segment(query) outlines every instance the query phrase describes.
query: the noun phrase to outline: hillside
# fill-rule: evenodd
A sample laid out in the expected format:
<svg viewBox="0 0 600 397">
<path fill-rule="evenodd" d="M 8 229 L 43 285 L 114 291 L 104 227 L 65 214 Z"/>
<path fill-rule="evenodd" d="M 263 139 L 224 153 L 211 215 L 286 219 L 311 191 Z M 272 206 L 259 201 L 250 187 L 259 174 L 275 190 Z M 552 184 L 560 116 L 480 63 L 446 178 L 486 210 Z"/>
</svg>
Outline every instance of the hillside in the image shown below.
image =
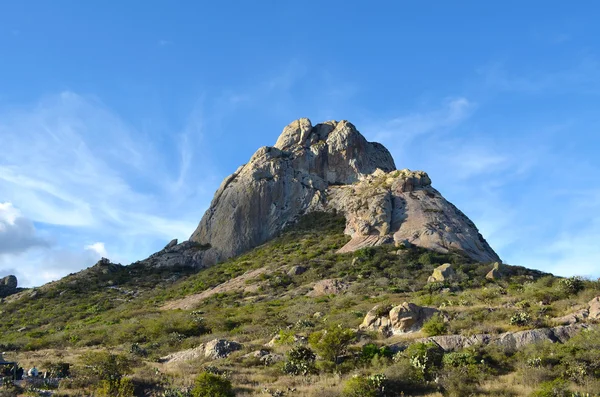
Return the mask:
<svg viewBox="0 0 600 397">
<path fill-rule="evenodd" d="M 335 253 L 349 240 L 343 233 L 345 218 L 319 212 L 306 216 L 274 240 L 243 255 L 199 272 L 143 269 L 103 263 L 42 288 L 21 292 L 18 298 L 2 302 L 2 348 L 25 365 L 67 361 L 74 365 L 74 379 L 61 382 L 57 395 L 88 395 L 96 387 L 94 380 L 77 374 L 82 354 L 100 349 L 129 356 L 136 395 L 163 395 L 173 388 L 184 389 L 201 371 L 224 372 L 239 395 L 269 394 L 274 395 L 338 395 L 353 374 L 385 374 L 388 393 L 403 391 L 406 395 L 422 395 L 446 388 L 447 393 L 464 386 L 488 395 L 523 395 L 566 370 L 580 369 L 586 373 L 566 378 L 573 390 L 593 391 L 596 386 L 597 331 L 589 331 L 563 344 L 532 345 L 518 353 L 495 346 L 476 347 L 443 355 L 459 363 L 444 364 L 421 373 L 410 362 L 399 347 L 427 334 L 423 331 L 389 337 L 370 331 L 353 332 L 335 364 L 321 356 L 316 360 L 314 372 L 296 376 L 286 373 L 286 353 L 309 340 L 308 346 L 320 346 L 314 339 L 319 332 L 341 324 L 344 330 L 357 330 L 367 312 L 377 305 L 396 305 L 406 302 L 441 309 L 447 320 L 427 332 L 458 335 L 497 334 L 556 325 L 553 319 L 585 307 L 586 303 L 600 292 L 599 282 L 585 281 L 573 283 L 524 268 L 504 266 L 502 277 L 494 281 L 484 277 L 493 265 L 476 263 L 459 255 L 446 255 L 415 247 L 400 250 L 389 245 L 342 254 Z M 219 337 L 242 344 L 241 349 L 224 358 L 208 358 L 203 355 L 181 354 L 166 362 L 160 358 L 201 345 Z M 451 281 L 427 283 L 428 278 L 440 263 L 451 263 L 457 275 Z M 315 282 L 334 279 L 339 281 L 331 291 L 314 289 Z M 263 349 L 272 356 L 273 364 L 259 358 L 245 355 Z M 458 377 L 472 377 L 465 385 L 456 385 Z M 265 346 L 275 336 L 280 334 L 280 342 Z M 510 321 L 517 314 L 526 319 L 521 322 Z"/>
</svg>

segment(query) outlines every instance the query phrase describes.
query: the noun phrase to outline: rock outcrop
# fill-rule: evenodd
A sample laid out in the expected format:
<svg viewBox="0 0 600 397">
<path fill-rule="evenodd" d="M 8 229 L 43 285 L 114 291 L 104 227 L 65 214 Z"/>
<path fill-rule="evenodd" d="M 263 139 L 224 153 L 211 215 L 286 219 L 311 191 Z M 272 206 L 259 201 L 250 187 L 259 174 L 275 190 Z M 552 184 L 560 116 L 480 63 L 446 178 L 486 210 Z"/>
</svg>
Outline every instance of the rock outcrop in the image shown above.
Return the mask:
<svg viewBox="0 0 600 397">
<path fill-rule="evenodd" d="M 456 275 L 450 263 L 446 263 L 434 269 L 431 276 L 428 278 L 428 282 L 442 282 L 447 281 L 451 279 Z"/>
<path fill-rule="evenodd" d="M 205 358 L 218 359 L 227 357 L 233 352 L 242 349 L 242 345 L 236 342 L 223 339 L 215 339 L 194 348 L 184 350 L 170 354 L 159 359 L 160 363 L 179 362 L 189 361 L 205 357 Z"/>
<path fill-rule="evenodd" d="M 0 298 L 3 297 L 7 297 L 5 296 L 11 295 L 17 292 L 18 282 L 17 278 L 13 275 L 10 275 L 0 279 Z"/>
<path fill-rule="evenodd" d="M 558 324 L 566 325 L 569 324 L 573 324 L 591 321 L 594 322 L 600 321 L 600 295 L 588 302 L 587 308 L 581 309 L 554 320 Z"/>
<path fill-rule="evenodd" d="M 492 280 L 496 280 L 500 279 L 503 275 L 503 271 L 502 266 L 499 262 L 495 262 L 492 269 L 486 274 L 486 279 Z"/>
<path fill-rule="evenodd" d="M 440 311 L 436 309 L 428 307 L 422 307 L 412 303 L 403 302 L 403 304 L 393 307 L 376 306 L 368 312 L 358 329 L 369 331 L 377 331 L 387 337 L 391 336 L 419 331 L 422 327 L 423 323 Z"/>
<path fill-rule="evenodd" d="M 564 343 L 580 331 L 589 328 L 586 324 L 573 324 L 575 325 L 562 326 L 513 332 L 507 332 L 499 335 L 485 334 L 477 334 L 472 336 L 454 335 L 444 335 L 418 339 L 413 342 L 433 342 L 446 352 L 451 351 L 455 351 L 478 345 L 497 345 L 506 350 L 512 351 L 516 351 L 529 344 L 544 342 L 559 343 Z M 399 350 L 405 345 L 401 344 L 396 344 L 391 346 L 392 350 Z"/>
<path fill-rule="evenodd" d="M 369 246 L 391 243 L 399 245 L 414 245 L 442 252 L 459 251 L 478 261 L 492 262 L 500 260 L 469 219 L 431 186 L 431 180 L 425 172 L 404 170 L 397 171 L 391 153 L 381 144 L 370 142 L 348 121 L 330 121 L 314 125 L 306 118 L 297 120 L 286 126 L 273 147 L 264 146 L 258 149 L 247 164 L 241 166 L 223 181 L 202 219 L 188 242 L 177 244 L 173 241 L 163 250 L 144 261 L 155 267 L 178 265 L 205 267 L 247 251 L 273 238 L 304 214 L 313 211 L 340 212 L 347 218 L 346 233 L 353 239 L 339 251 L 346 252 Z"/>
</svg>

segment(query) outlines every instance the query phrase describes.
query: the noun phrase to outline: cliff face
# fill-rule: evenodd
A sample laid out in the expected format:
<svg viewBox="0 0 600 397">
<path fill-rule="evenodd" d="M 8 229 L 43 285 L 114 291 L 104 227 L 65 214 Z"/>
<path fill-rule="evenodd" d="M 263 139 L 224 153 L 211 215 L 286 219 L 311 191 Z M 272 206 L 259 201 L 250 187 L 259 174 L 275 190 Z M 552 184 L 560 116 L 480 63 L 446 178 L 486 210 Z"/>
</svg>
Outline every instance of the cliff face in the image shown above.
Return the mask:
<svg viewBox="0 0 600 397">
<path fill-rule="evenodd" d="M 297 220 L 301 215 L 311 211 L 337 211 L 343 213 L 347 220 L 346 233 L 353 238 L 341 251 L 346 252 L 369 246 L 384 244 L 412 244 L 442 252 L 458 250 L 478 261 L 499 261 L 498 257 L 479 233 L 475 225 L 459 210 L 445 199 L 431 185 L 431 181 L 425 172 L 404 170 L 397 171 L 392 156 L 383 145 L 367 141 L 349 121 L 328 121 L 314 126 L 305 118 L 297 120 L 286 126 L 273 147 L 260 147 L 247 164 L 241 166 L 222 182 L 209 207 L 189 241 L 172 246 L 152 256 L 151 266 L 169 266 L 169 264 L 192 261 L 197 267 L 204 267 L 237 255 L 264 243 L 279 234 L 283 228 Z M 196 245 L 193 255 L 178 259 L 191 243 Z"/>
<path fill-rule="evenodd" d="M 236 255 L 263 243 L 277 235 L 285 226 L 294 221 L 325 194 L 329 186 L 351 184 L 378 170 L 391 171 L 395 170 L 394 162 L 388 150 L 379 144 L 369 142 L 347 121 L 322 123 L 313 127 L 309 119 L 300 119 L 286 126 L 274 147 L 262 147 L 252 157 L 250 161 L 224 180 L 208 209 L 190 240 L 203 244 L 210 244 L 211 248 L 205 257 L 207 263 Z"/>
</svg>

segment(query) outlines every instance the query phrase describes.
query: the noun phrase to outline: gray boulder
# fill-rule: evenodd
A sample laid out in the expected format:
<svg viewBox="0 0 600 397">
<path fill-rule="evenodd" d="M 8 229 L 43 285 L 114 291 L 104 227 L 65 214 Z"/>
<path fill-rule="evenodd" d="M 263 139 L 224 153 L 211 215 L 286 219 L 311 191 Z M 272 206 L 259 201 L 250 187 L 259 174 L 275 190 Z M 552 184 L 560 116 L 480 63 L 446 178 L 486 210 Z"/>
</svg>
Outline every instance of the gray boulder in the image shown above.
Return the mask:
<svg viewBox="0 0 600 397">
<path fill-rule="evenodd" d="M 206 343 L 204 349 L 204 356 L 208 358 L 216 359 L 221 358 L 225 358 L 233 352 L 242 349 L 242 345 L 236 342 L 223 339 L 215 339 Z"/>
</svg>

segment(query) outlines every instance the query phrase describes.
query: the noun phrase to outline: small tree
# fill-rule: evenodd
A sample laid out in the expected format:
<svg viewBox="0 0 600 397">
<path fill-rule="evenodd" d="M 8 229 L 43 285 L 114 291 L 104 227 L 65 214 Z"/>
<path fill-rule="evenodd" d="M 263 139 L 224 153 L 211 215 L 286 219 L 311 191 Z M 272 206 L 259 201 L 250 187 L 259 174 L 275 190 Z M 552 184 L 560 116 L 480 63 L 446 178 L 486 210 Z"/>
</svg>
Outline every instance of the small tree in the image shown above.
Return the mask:
<svg viewBox="0 0 600 397">
<path fill-rule="evenodd" d="M 341 356 L 345 354 L 350 343 L 355 340 L 356 334 L 354 330 L 344 328 L 340 325 L 329 326 L 328 330 L 316 332 L 310 335 L 309 340 L 310 344 L 323 359 L 333 362 L 338 364 Z"/>
<path fill-rule="evenodd" d="M 195 385 L 192 391 L 192 397 L 234 397 L 235 395 L 232 388 L 231 382 L 227 379 L 221 376 L 205 372 L 196 377 Z"/>
<path fill-rule="evenodd" d="M 88 352 L 81 357 L 84 365 L 100 382 L 100 387 L 99 391 L 101 395 L 120 397 L 126 397 L 133 396 L 133 388 L 129 379 L 123 379 L 124 375 L 130 372 L 131 366 L 131 362 L 126 356 L 104 352 Z"/>
</svg>

